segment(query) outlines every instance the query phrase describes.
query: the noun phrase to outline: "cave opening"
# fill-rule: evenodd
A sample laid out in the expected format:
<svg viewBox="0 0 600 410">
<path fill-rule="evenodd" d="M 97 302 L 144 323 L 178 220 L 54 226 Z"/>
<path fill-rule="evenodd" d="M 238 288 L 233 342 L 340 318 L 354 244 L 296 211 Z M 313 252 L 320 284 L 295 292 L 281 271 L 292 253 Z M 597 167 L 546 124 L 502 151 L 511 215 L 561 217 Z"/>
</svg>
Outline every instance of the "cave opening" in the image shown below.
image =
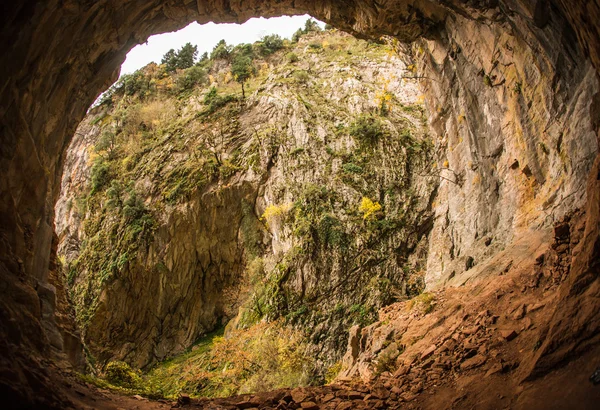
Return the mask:
<svg viewBox="0 0 600 410">
<path fill-rule="evenodd" d="M 251 17 L 306 13 L 365 39 L 387 35 L 409 44 L 416 62 L 416 75 L 423 78 L 419 91 L 427 108 L 435 150 L 439 184 L 428 198 L 434 217 L 416 231 L 426 233 L 425 294 L 405 306 L 407 310 L 382 310 L 375 325 L 350 329 L 345 365 L 348 376 L 361 381 L 360 389 L 326 387 L 278 397 L 288 406 L 321 406 L 332 400 L 335 405 L 395 406 L 410 400 L 426 408 L 450 407 L 455 400 L 475 406 L 485 402 L 494 407 L 534 408 L 547 406 L 593 408 L 598 399 L 596 364 L 600 333 L 598 263 L 598 123 L 595 117 L 600 61 L 599 1 L 573 2 L 560 0 L 447 2 L 297 1 L 252 2 L 126 1 L 99 1 L 91 5 L 55 0 L 42 5 L 26 0 L 3 5 L 1 32 L 3 64 L 0 68 L 1 123 L 0 178 L 0 282 L 3 290 L 0 315 L 0 390 L 10 408 L 62 408 L 81 404 L 102 408 L 102 394 L 61 370 L 61 357 L 77 344 L 77 338 L 63 337 L 62 343 L 47 329 L 56 316 L 60 290 L 51 284 L 58 241 L 53 235 L 54 214 L 68 142 L 97 94 L 115 80 L 126 52 L 152 34 L 181 28 L 192 21 L 241 22 Z M 328 240 L 338 240 L 336 219 L 324 214 L 319 220 Z M 467 394 L 440 401 L 436 386 L 450 388 L 469 386 Z M 362 208 L 376 212 L 382 196 L 371 195 Z M 269 216 L 284 215 L 288 202 L 274 202 Z M 251 407 L 248 397 L 222 402 L 240 408 Z M 354 161 L 344 169 L 355 176 L 361 165 Z M 291 313 L 303 317 L 309 308 L 298 305 Z M 362 312 L 349 301 L 346 316 Z M 300 271 L 304 280 L 315 279 L 310 271 Z M 138 403 L 121 401 L 122 407 L 135 407 Z M 287 266 L 280 266 L 281 277 L 287 277 Z M 298 158 L 309 154 L 299 150 L 293 154 Z M 323 190 L 313 190 L 315 196 L 322 199 Z M 412 248 L 399 243 L 399 250 Z M 416 306 L 419 314 L 408 314 Z"/>
</svg>

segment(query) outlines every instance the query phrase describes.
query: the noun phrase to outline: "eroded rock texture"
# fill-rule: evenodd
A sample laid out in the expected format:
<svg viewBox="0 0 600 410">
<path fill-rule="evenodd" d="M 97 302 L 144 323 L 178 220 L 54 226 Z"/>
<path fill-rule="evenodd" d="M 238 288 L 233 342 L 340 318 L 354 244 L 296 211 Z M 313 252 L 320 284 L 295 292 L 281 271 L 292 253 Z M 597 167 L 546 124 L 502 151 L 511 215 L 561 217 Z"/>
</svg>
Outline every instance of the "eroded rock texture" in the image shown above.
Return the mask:
<svg viewBox="0 0 600 410">
<path fill-rule="evenodd" d="M 597 150 L 598 114 L 597 73 L 600 68 L 599 1 L 498 1 L 335 2 L 216 2 L 168 1 L 151 3 L 139 1 L 51 2 L 18 1 L 3 5 L 0 36 L 3 62 L 0 72 L 1 129 L 0 236 L 2 251 L 0 258 L 2 367 L 13 369 L 3 374 L 2 391 L 35 400 L 31 392 L 51 383 L 38 370 L 41 366 L 32 356 L 47 353 L 49 341 L 41 326 L 44 315 L 40 302 L 47 287 L 53 228 L 53 205 L 57 197 L 64 153 L 76 126 L 98 93 L 116 78 L 118 67 L 131 47 L 154 33 L 180 28 L 190 21 L 242 21 L 252 16 L 309 13 L 338 27 L 368 36 L 391 34 L 403 40 L 428 39 L 421 43 L 423 63 L 418 70 L 432 79 L 422 85 L 432 112 L 440 112 L 431 119 L 447 145 L 440 144 L 440 160 L 447 159 L 448 167 L 464 178 L 463 186 L 449 183 L 440 193 L 439 217 L 432 239 L 440 247 L 431 250 L 431 284 L 462 273 L 462 257 L 467 268 L 492 254 L 494 243 L 510 242 L 515 234 L 503 230 L 535 229 L 557 219 L 572 207 L 583 206 L 586 212 L 585 234 L 574 253 L 569 276 L 560 290 L 561 297 L 538 356 L 538 370 L 550 369 L 573 353 L 573 349 L 597 342 L 598 335 L 599 185 L 599 159 L 592 160 Z M 464 197 L 469 200 L 464 209 L 452 199 Z M 582 178 L 591 166 L 584 196 Z M 487 248 L 482 234 L 492 238 Z M 453 258 L 447 251 L 462 249 Z"/>
</svg>

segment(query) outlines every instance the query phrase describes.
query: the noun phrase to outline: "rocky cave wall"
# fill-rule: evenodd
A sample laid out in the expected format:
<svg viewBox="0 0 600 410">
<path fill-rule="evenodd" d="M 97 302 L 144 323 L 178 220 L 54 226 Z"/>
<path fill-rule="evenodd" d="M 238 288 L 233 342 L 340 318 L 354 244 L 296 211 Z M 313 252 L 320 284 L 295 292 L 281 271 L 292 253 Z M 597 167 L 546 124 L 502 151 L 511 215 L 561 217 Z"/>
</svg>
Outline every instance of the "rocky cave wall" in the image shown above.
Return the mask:
<svg viewBox="0 0 600 410">
<path fill-rule="evenodd" d="M 14 368 L 9 378 L 19 381 L 17 390 L 33 383 L 20 369 L 25 362 L 38 369 L 27 350 L 44 352 L 49 344 L 41 329 L 43 299 L 39 301 L 48 276 L 53 227 L 53 206 L 58 194 L 64 152 L 76 126 L 95 97 L 114 80 L 127 51 L 154 33 L 177 29 L 192 21 L 240 22 L 254 16 L 308 13 L 343 29 L 366 36 L 389 34 L 408 41 L 425 36 L 423 73 L 435 80 L 424 90 L 432 111 L 442 110 L 432 121 L 450 148 L 462 135 L 464 145 L 445 156 L 450 169 L 466 166 L 465 183 L 479 175 L 483 187 L 469 191 L 484 202 L 510 203 L 509 188 L 495 184 L 501 178 L 516 186 L 534 185 L 529 194 L 538 196 L 543 212 L 513 212 L 502 207 L 491 211 L 485 205 L 463 210 L 451 203 L 458 188 L 453 184 L 440 194 L 441 202 L 448 198 L 448 206 L 439 210 L 454 227 L 450 234 L 444 224 L 435 227 L 432 243 L 439 242 L 443 248 L 475 246 L 473 258 L 486 257 L 485 237 L 495 229 L 537 228 L 584 202 L 581 181 L 597 147 L 592 134 L 598 127 L 597 71 L 600 67 L 600 2 L 484 0 L 480 1 L 348 2 L 315 2 L 303 1 L 259 2 L 125 1 L 78 2 L 58 0 L 44 3 L 21 1 L 3 5 L 0 36 L 4 63 L 0 69 L 1 132 L 0 231 L 0 276 L 3 290 L 1 339 L 4 365 Z M 585 235 L 572 262 L 570 277 L 562 289 L 563 302 L 549 326 L 548 336 L 539 352 L 538 368 L 550 368 L 566 357 L 583 341 L 592 342 L 598 337 L 593 301 L 600 292 L 598 282 L 599 162 L 596 156 L 587 180 L 587 221 Z M 437 271 L 431 283 L 448 279 L 464 260 L 453 261 L 451 255 L 443 255 L 429 265 Z M 593 306 L 581 312 L 576 325 L 567 335 L 561 331 L 564 322 L 573 319 L 582 305 Z M 444 90 L 434 82 L 437 77 L 451 85 L 452 98 L 448 99 Z M 560 173 L 566 177 L 555 198 L 550 194 Z M 517 51 L 508 59 L 507 48 L 495 59 L 495 52 L 506 45 Z M 511 240 L 511 233 L 493 236 L 500 243 Z M 560 130 L 548 120 L 558 118 L 566 129 Z M 574 198 L 568 207 L 560 209 L 569 193 Z M 485 40 L 502 40 L 498 47 L 490 46 Z M 572 160 L 560 165 L 561 152 Z M 463 116 L 455 109 L 471 107 Z M 507 125 L 512 115 L 520 119 Z M 522 92 L 515 92 L 518 78 Z M 489 142 L 481 142 L 490 131 Z"/>
</svg>

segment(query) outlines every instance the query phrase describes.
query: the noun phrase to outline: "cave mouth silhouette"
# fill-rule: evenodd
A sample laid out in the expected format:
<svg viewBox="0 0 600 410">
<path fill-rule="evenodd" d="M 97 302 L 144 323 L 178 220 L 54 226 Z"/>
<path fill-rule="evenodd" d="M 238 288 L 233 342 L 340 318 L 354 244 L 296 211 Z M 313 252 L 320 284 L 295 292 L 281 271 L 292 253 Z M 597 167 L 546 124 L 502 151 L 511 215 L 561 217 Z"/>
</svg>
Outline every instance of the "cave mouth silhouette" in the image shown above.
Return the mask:
<svg viewBox="0 0 600 410">
<path fill-rule="evenodd" d="M 52 298 L 52 289 L 48 284 L 48 273 L 53 253 L 53 212 L 58 194 L 65 152 L 77 125 L 98 95 L 116 80 L 125 55 L 134 45 L 142 43 L 151 35 L 180 29 L 191 22 L 242 22 L 251 17 L 269 17 L 305 14 L 361 37 L 393 36 L 404 42 L 425 38 L 439 46 L 436 50 L 460 52 L 460 46 L 452 35 L 460 28 L 454 25 L 454 16 L 467 16 L 474 22 L 490 23 L 497 29 L 541 45 L 539 53 L 559 53 L 571 46 L 581 49 L 597 72 L 600 68 L 600 1 L 572 2 L 565 0 L 543 0 L 532 2 L 505 0 L 471 2 L 467 5 L 459 1 L 380 4 L 375 1 L 270 1 L 224 2 L 168 0 L 150 3 L 139 0 L 117 1 L 105 0 L 83 5 L 77 2 L 53 0 L 42 5 L 33 0 L 19 0 L 2 5 L 0 36 L 3 63 L 0 69 L 0 133 L 2 140 L 0 148 L 0 244 L 0 283 L 4 293 L 0 303 L 0 367 L 8 370 L 0 375 L 0 390 L 14 407 L 61 408 L 58 394 L 60 379 L 43 360 L 53 355 L 41 324 L 45 319 L 41 299 Z M 571 263 L 571 277 L 561 291 L 561 309 L 549 325 L 549 331 L 537 354 L 536 363 L 541 372 L 567 360 L 575 345 L 588 346 L 598 340 L 597 301 L 599 247 L 598 171 L 600 162 L 596 159 L 588 183 L 587 222 L 581 252 Z M 566 332 L 564 325 L 575 317 L 580 306 L 586 306 L 585 316 Z M 597 94 L 591 104 L 591 116 L 598 118 L 600 100 Z M 568 70 L 560 59 L 555 66 L 556 74 Z M 563 43 L 553 43 L 556 37 L 544 37 L 549 33 L 558 34 Z M 593 119 L 596 131 L 600 124 Z"/>
</svg>

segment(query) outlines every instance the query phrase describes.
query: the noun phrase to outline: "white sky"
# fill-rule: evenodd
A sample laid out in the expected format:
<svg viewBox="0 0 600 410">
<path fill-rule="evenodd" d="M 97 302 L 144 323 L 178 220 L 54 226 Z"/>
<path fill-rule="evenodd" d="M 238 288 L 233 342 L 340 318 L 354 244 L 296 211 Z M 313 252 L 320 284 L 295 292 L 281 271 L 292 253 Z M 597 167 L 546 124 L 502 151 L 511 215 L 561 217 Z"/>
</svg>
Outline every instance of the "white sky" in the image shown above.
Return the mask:
<svg viewBox="0 0 600 410">
<path fill-rule="evenodd" d="M 267 19 L 263 18 L 253 18 L 242 24 L 219 24 L 211 23 L 200 25 L 194 22 L 179 31 L 151 36 L 145 44 L 138 45 L 131 50 L 121 68 L 121 75 L 131 73 L 153 61 L 159 64 L 162 57 L 169 49 L 179 50 L 185 43 L 189 42 L 198 46 L 199 56 L 206 51 L 210 54 L 213 48 L 219 40 L 224 39 L 229 44 L 236 45 L 240 43 L 252 43 L 269 34 L 278 34 L 284 38 L 289 38 L 299 28 L 303 28 L 306 20 L 311 16 L 306 15 L 292 17 L 286 16 Z M 320 23 L 322 28 L 325 23 Z"/>
</svg>

